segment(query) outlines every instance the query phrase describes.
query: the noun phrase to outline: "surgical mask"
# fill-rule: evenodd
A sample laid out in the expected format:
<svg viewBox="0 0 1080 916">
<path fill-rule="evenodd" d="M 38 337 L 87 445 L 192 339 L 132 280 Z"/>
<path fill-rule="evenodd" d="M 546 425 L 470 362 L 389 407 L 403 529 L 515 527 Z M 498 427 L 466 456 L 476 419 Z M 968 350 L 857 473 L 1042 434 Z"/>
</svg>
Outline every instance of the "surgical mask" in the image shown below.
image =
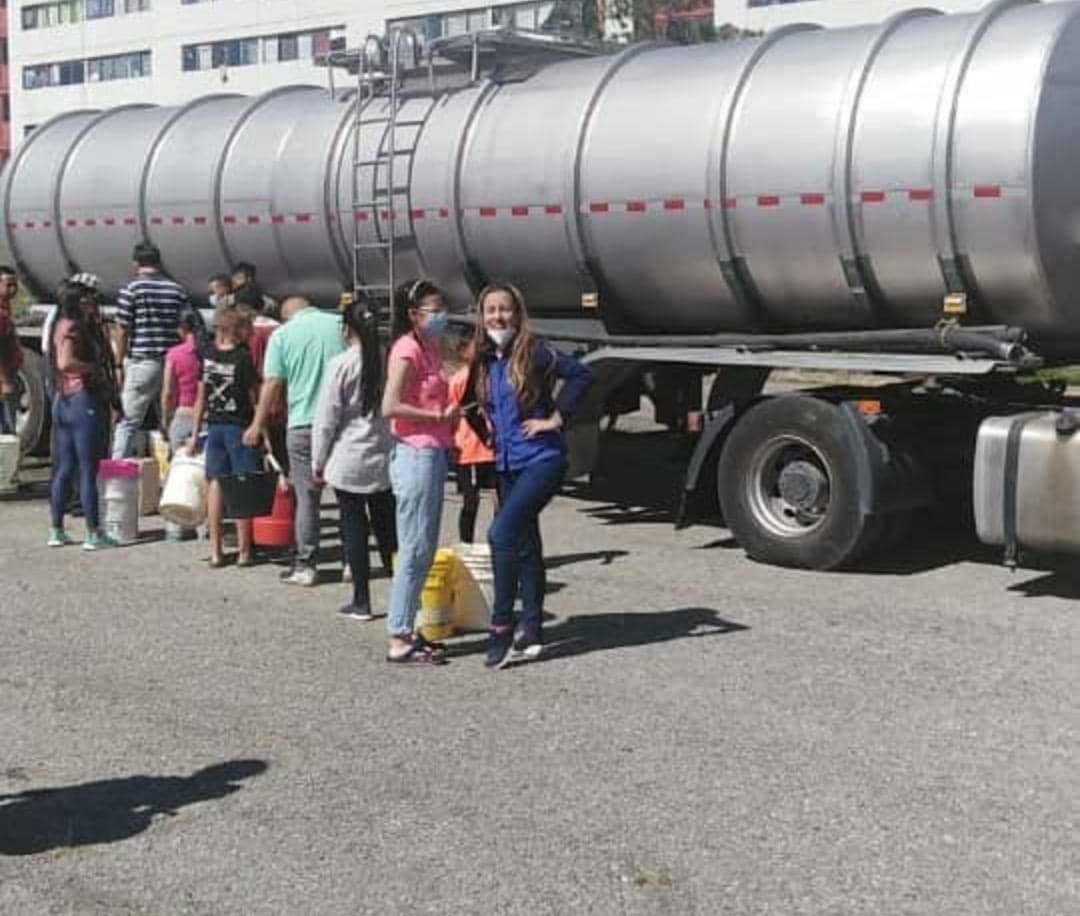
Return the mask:
<svg viewBox="0 0 1080 916">
<path fill-rule="evenodd" d="M 438 338 L 443 336 L 447 330 L 449 325 L 449 316 L 445 311 L 431 314 L 423 323 L 421 327 L 423 332 L 428 336 L 434 338 Z"/>
<path fill-rule="evenodd" d="M 501 350 L 507 346 L 513 338 L 515 334 L 514 328 L 488 328 L 486 331 L 487 335 L 497 348 Z"/>
</svg>

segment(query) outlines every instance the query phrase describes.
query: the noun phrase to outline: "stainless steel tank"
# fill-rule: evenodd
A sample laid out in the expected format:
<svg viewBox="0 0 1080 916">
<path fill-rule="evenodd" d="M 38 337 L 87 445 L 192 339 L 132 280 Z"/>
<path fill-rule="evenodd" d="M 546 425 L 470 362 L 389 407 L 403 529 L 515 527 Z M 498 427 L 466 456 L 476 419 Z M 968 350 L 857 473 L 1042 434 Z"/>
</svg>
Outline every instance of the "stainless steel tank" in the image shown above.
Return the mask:
<svg viewBox="0 0 1080 916">
<path fill-rule="evenodd" d="M 115 287 L 127 277 L 131 244 L 144 235 L 161 245 L 169 271 L 199 290 L 206 276 L 238 260 L 252 260 L 272 293 L 300 290 L 329 301 L 348 278 L 354 219 L 366 243 L 395 228 L 403 274 L 430 275 L 463 304 L 485 278 L 508 278 L 522 285 L 535 313 L 582 314 L 582 292 L 600 291 L 601 314 L 610 329 L 662 333 L 923 326 L 936 320 L 945 291 L 967 291 L 978 321 L 1017 324 L 1058 338 L 1080 333 L 1080 3 L 1001 0 L 976 14 L 948 16 L 924 9 L 902 13 L 877 26 L 833 30 L 791 26 L 756 40 L 690 47 L 633 46 L 614 56 L 555 63 L 521 82 L 485 82 L 438 97 L 410 97 L 399 118 L 416 126 L 399 129 L 395 203 L 369 212 L 352 212 L 352 107 L 318 88 L 292 87 L 252 99 L 216 95 L 176 109 L 131 106 L 106 113 L 72 112 L 39 127 L 13 155 L 1 181 L 7 244 L 33 284 L 44 291 L 74 269 L 94 270 Z M 361 160 L 375 159 L 382 132 L 374 123 L 361 129 Z M 384 274 L 380 252 L 369 248 L 363 261 L 370 283 Z M 376 119 L 386 102 L 377 99 L 364 117 Z"/>
</svg>

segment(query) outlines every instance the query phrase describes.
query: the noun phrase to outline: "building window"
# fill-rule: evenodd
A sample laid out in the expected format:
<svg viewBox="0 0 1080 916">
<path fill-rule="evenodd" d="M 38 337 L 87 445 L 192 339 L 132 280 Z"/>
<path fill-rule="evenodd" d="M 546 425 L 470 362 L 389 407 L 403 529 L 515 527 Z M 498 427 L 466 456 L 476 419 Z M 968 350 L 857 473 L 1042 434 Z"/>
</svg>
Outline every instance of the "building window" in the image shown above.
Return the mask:
<svg viewBox="0 0 1080 916">
<path fill-rule="evenodd" d="M 23 89 L 30 89 L 114 80 L 149 76 L 151 72 L 151 55 L 149 50 L 116 55 L 48 64 L 23 67 Z"/>
<path fill-rule="evenodd" d="M 24 30 L 44 28 L 75 23 L 85 20 L 107 18 L 121 13 L 129 13 L 145 11 L 151 9 L 151 0 L 53 0 L 46 3 L 37 3 L 25 6 L 21 10 L 21 25 Z"/>
<path fill-rule="evenodd" d="M 459 11 L 387 21 L 388 31 L 399 28 L 411 30 L 418 38 L 421 46 L 435 39 L 498 27 L 509 27 L 526 31 L 539 30 L 546 24 L 557 6 L 554 0 L 533 0 L 533 2 L 494 5 Z"/>
<path fill-rule="evenodd" d="M 259 63 L 261 46 L 261 60 L 266 63 L 286 62 L 297 60 L 308 60 L 329 52 L 333 38 L 344 33 L 344 25 L 331 28 L 302 32 L 228 40 L 182 47 L 182 69 L 187 72 L 225 67 L 247 66 Z"/>
</svg>

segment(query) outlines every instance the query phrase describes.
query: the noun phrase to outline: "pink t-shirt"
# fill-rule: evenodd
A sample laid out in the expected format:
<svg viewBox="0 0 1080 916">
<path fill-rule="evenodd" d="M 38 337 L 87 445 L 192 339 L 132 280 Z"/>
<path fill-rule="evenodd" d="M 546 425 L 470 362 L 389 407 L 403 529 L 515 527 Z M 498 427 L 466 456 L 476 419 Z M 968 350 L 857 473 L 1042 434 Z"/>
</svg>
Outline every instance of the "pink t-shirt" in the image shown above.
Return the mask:
<svg viewBox="0 0 1080 916">
<path fill-rule="evenodd" d="M 75 394 L 84 389 L 84 378 L 80 372 L 62 371 L 57 369 L 55 373 L 57 389 L 61 395 L 67 397 Z M 53 331 L 53 340 L 54 350 L 58 360 L 62 341 L 69 340 L 77 346 L 78 340 L 78 332 L 75 322 L 66 318 L 59 318 Z"/>
<path fill-rule="evenodd" d="M 437 346 L 421 346 L 414 334 L 408 333 L 399 338 L 392 347 L 389 362 L 403 360 L 411 365 L 412 371 L 402 394 L 402 402 L 422 409 L 435 411 L 444 409 L 448 405 L 449 385 L 443 371 L 441 357 Z M 453 446 L 453 431 L 450 423 L 435 421 L 421 421 L 393 418 L 391 422 L 391 431 L 394 437 L 416 448 L 430 447 L 449 448 Z"/>
<path fill-rule="evenodd" d="M 195 345 L 194 338 L 190 338 L 182 343 L 169 349 L 166 355 L 166 371 L 174 373 L 178 398 L 177 408 L 192 408 L 195 403 L 201 368 Z"/>
</svg>

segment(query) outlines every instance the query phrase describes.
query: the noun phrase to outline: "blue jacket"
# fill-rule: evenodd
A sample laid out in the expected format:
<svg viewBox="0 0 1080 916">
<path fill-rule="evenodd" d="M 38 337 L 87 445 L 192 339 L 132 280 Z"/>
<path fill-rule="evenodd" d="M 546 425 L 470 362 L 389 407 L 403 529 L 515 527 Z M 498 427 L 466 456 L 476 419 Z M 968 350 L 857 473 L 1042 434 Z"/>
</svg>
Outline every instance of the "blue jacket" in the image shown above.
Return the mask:
<svg viewBox="0 0 1080 916">
<path fill-rule="evenodd" d="M 567 422 L 592 385 L 593 377 L 589 370 L 578 361 L 537 341 L 533 354 L 533 375 L 542 392 L 536 403 L 527 413 L 523 413 L 508 376 L 508 359 L 497 357 L 493 349 L 483 355 L 487 372 L 487 403 L 483 405 L 493 432 L 496 471 L 517 471 L 537 462 L 564 455 L 566 451 L 565 439 L 561 431 L 548 432 L 527 440 L 521 428 L 524 420 L 549 417 L 556 408 Z M 552 397 L 552 389 L 557 378 L 564 382 L 557 398 Z"/>
</svg>

